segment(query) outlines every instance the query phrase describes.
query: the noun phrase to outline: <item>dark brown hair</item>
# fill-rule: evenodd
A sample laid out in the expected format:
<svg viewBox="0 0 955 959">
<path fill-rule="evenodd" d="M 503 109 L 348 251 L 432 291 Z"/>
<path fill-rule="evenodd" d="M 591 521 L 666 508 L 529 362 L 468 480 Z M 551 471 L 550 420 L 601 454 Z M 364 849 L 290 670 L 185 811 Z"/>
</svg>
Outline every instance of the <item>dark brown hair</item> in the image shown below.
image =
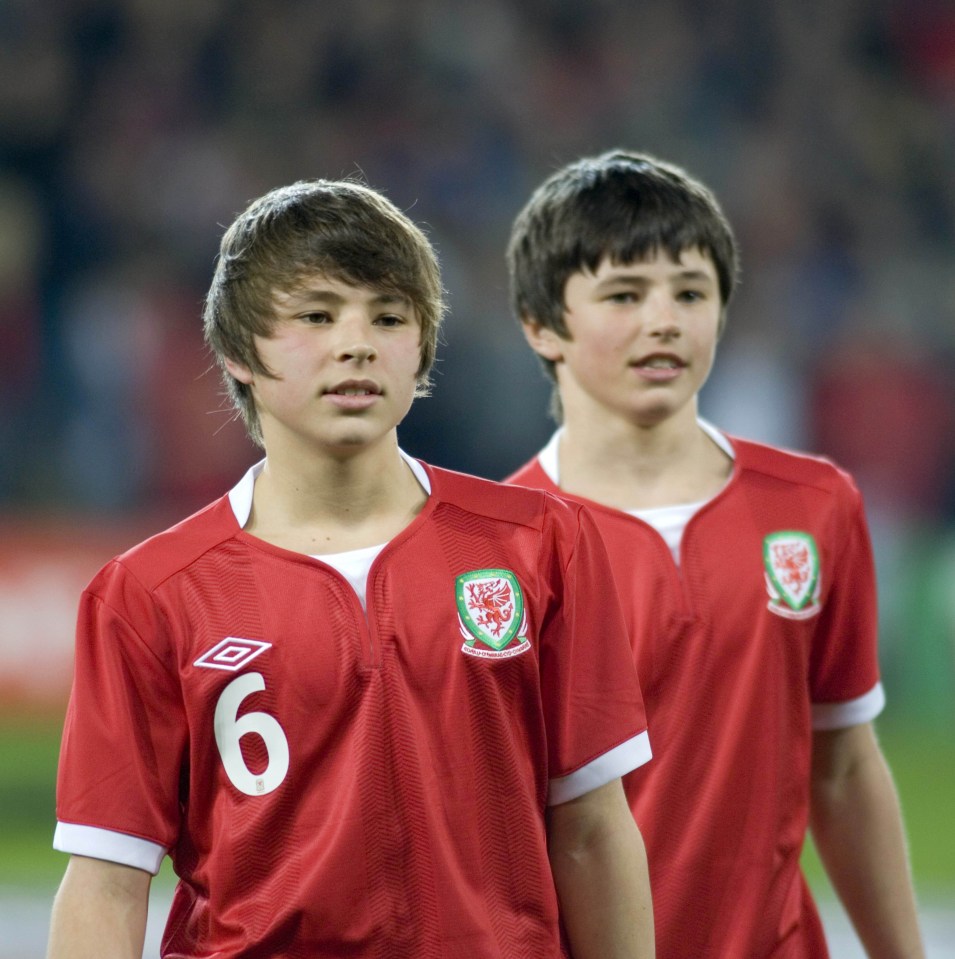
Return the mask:
<svg viewBox="0 0 955 959">
<path fill-rule="evenodd" d="M 664 249 L 677 262 L 684 251 L 696 248 L 710 256 L 716 270 L 722 303 L 722 323 L 738 277 L 738 248 L 731 228 L 713 193 L 678 167 L 640 153 L 616 150 L 593 157 L 583 158 L 560 169 L 541 184 L 514 221 L 507 253 L 512 305 L 518 320 L 534 320 L 565 338 L 569 335 L 565 321 L 565 287 L 570 276 L 579 271 L 595 271 L 605 258 L 619 264 L 635 263 Z M 554 362 L 540 358 L 551 380 L 556 380 Z"/>
</svg>

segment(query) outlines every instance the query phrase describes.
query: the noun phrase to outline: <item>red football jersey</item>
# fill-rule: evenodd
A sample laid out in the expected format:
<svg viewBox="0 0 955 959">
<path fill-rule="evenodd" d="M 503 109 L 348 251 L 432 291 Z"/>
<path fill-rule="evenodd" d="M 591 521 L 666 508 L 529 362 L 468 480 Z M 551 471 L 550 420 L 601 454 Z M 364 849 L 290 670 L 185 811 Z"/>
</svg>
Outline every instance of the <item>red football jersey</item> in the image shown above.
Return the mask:
<svg viewBox="0 0 955 959">
<path fill-rule="evenodd" d="M 641 697 L 604 546 L 585 510 L 547 495 L 432 469 L 431 494 L 421 514 L 381 552 L 369 571 L 366 613 L 342 575 L 313 558 L 280 549 L 242 531 L 234 506 L 237 492 L 109 563 L 84 593 L 79 618 L 75 677 L 59 769 L 57 848 L 155 870 L 167 850 L 180 878 L 163 941 L 162 956 L 297 957 L 555 957 L 561 955 L 556 898 L 546 850 L 544 810 L 621 776 L 650 758 Z M 251 500 L 252 473 L 240 485 L 238 499 Z"/>
<path fill-rule="evenodd" d="M 732 438 L 736 464 L 729 484 L 692 517 L 683 532 L 679 568 L 658 532 L 631 514 L 565 494 L 569 500 L 588 504 L 605 540 L 628 621 L 654 743 L 655 762 L 625 778 L 629 800 L 648 849 L 659 959 L 739 959 L 743 957 L 826 957 L 821 924 L 798 865 L 808 821 L 812 729 L 844 727 L 874 718 L 884 703 L 877 665 L 875 581 L 872 554 L 860 496 L 849 476 L 826 461 Z M 537 458 L 508 481 L 559 492 Z"/>
</svg>

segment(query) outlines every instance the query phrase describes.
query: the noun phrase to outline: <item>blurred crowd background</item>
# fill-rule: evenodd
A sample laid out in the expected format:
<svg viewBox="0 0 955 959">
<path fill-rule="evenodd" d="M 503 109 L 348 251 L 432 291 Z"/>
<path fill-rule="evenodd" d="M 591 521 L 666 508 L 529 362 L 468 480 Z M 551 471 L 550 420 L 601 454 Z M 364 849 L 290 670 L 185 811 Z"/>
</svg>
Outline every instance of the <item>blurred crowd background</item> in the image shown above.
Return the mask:
<svg viewBox="0 0 955 959">
<path fill-rule="evenodd" d="M 884 657 L 891 695 L 914 715 L 952 718 L 955 705 L 955 6 L 948 0 L 357 0 L 339 4 L 276 0 L 1 0 L 0 31 L 0 516 L 70 518 L 181 516 L 228 489 L 257 454 L 228 410 L 200 338 L 200 311 L 222 229 L 251 198 L 299 178 L 357 175 L 382 190 L 428 230 L 441 256 L 451 306 L 433 396 L 419 402 L 400 434 L 404 448 L 437 463 L 499 478 L 528 458 L 549 435 L 548 390 L 510 315 L 503 252 L 512 218 L 540 178 L 576 156 L 619 146 L 645 150 L 682 165 L 714 187 L 735 227 L 742 247 L 743 281 L 702 407 L 703 415 L 732 432 L 829 455 L 855 474 L 868 503 L 882 586 Z"/>
</svg>

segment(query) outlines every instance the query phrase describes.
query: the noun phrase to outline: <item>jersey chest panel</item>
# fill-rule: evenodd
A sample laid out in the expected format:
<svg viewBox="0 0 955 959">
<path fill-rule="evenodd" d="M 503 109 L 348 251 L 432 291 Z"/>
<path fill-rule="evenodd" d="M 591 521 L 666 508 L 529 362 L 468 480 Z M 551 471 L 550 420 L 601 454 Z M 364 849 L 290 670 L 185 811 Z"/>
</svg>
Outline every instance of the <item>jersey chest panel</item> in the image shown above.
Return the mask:
<svg viewBox="0 0 955 959">
<path fill-rule="evenodd" d="M 367 615 L 347 582 L 322 563 L 253 553 L 225 587 L 209 590 L 210 571 L 199 564 L 179 577 L 163 600 L 173 614 L 170 645 L 174 648 L 183 699 L 193 739 L 210 739 L 201 732 L 212 728 L 222 697 L 231 687 L 247 691 L 238 712 L 266 708 L 316 749 L 324 749 L 327 737 L 337 735 L 343 721 L 355 719 L 365 697 L 400 694 L 410 707 L 427 710 L 436 724 L 454 699 L 475 698 L 484 682 L 520 685 L 532 703 L 540 694 L 535 643 L 528 637 L 521 650 L 517 635 L 505 650 L 494 650 L 463 629 L 455 592 L 455 577 L 441 564 L 423 562 L 411 569 L 398 561 L 376 564 L 369 581 Z M 521 570 L 519 588 L 524 608 L 523 636 L 529 637 L 535 613 L 534 582 Z M 468 643 L 489 654 L 482 657 L 464 652 Z M 260 675 L 259 689 L 241 677 Z M 515 655 L 492 655 L 513 649 Z"/>
<path fill-rule="evenodd" d="M 425 894 L 445 899 L 440 912 L 464 939 L 483 922 L 465 901 L 448 895 L 467 873 L 474 888 L 485 886 L 494 854 L 482 841 L 501 827 L 475 829 L 476 821 L 513 820 L 514 842 L 535 878 L 512 894 L 515 915 L 540 909 L 539 876 L 547 874 L 541 815 L 547 787 L 547 760 L 535 626 L 541 600 L 530 565 L 499 547 L 476 561 L 512 573 L 524 608 L 520 634 L 498 651 L 463 628 L 458 578 L 475 570 L 456 567 L 418 544 L 382 556 L 369 577 L 367 615 L 348 583 L 323 564 L 248 547 L 241 562 L 229 545 L 231 577 L 225 588 L 214 574 L 215 556 L 199 562 L 159 592 L 169 617 L 188 727 L 189 779 L 183 826 L 175 852 L 177 870 L 193 887 L 213 889 L 208 905 L 188 903 L 183 888 L 179 905 L 185 915 L 216 914 L 216 904 L 243 899 L 243 882 L 266 873 L 280 878 L 266 899 L 306 898 L 311 876 L 320 883 L 305 921 L 317 943 L 324 927 L 341 929 L 342 916 L 355 916 L 345 934 L 358 940 L 386 937 L 399 941 L 402 925 L 417 930 L 414 899 Z M 267 930 L 275 918 L 252 909 L 244 922 Z M 366 909 L 369 889 L 379 889 L 380 906 Z M 282 868 L 262 869 L 271 855 L 282 855 Z M 428 863 L 409 879 L 410 863 Z"/>
</svg>

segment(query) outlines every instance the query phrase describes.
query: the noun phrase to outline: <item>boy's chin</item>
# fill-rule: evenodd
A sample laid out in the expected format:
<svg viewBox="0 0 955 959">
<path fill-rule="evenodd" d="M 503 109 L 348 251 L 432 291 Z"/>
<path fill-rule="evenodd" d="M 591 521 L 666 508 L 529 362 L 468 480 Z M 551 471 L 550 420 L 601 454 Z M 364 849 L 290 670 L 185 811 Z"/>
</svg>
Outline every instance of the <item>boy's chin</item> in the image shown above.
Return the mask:
<svg viewBox="0 0 955 959">
<path fill-rule="evenodd" d="M 350 430 L 330 436 L 324 437 L 321 445 L 333 453 L 343 453 L 356 454 L 376 446 L 385 438 L 385 434 L 377 430 Z"/>
<path fill-rule="evenodd" d="M 653 429 L 679 420 L 688 415 L 686 409 L 688 405 L 672 402 L 662 402 L 642 405 L 639 409 L 634 411 L 632 418 L 633 423 L 643 429 Z"/>
</svg>

